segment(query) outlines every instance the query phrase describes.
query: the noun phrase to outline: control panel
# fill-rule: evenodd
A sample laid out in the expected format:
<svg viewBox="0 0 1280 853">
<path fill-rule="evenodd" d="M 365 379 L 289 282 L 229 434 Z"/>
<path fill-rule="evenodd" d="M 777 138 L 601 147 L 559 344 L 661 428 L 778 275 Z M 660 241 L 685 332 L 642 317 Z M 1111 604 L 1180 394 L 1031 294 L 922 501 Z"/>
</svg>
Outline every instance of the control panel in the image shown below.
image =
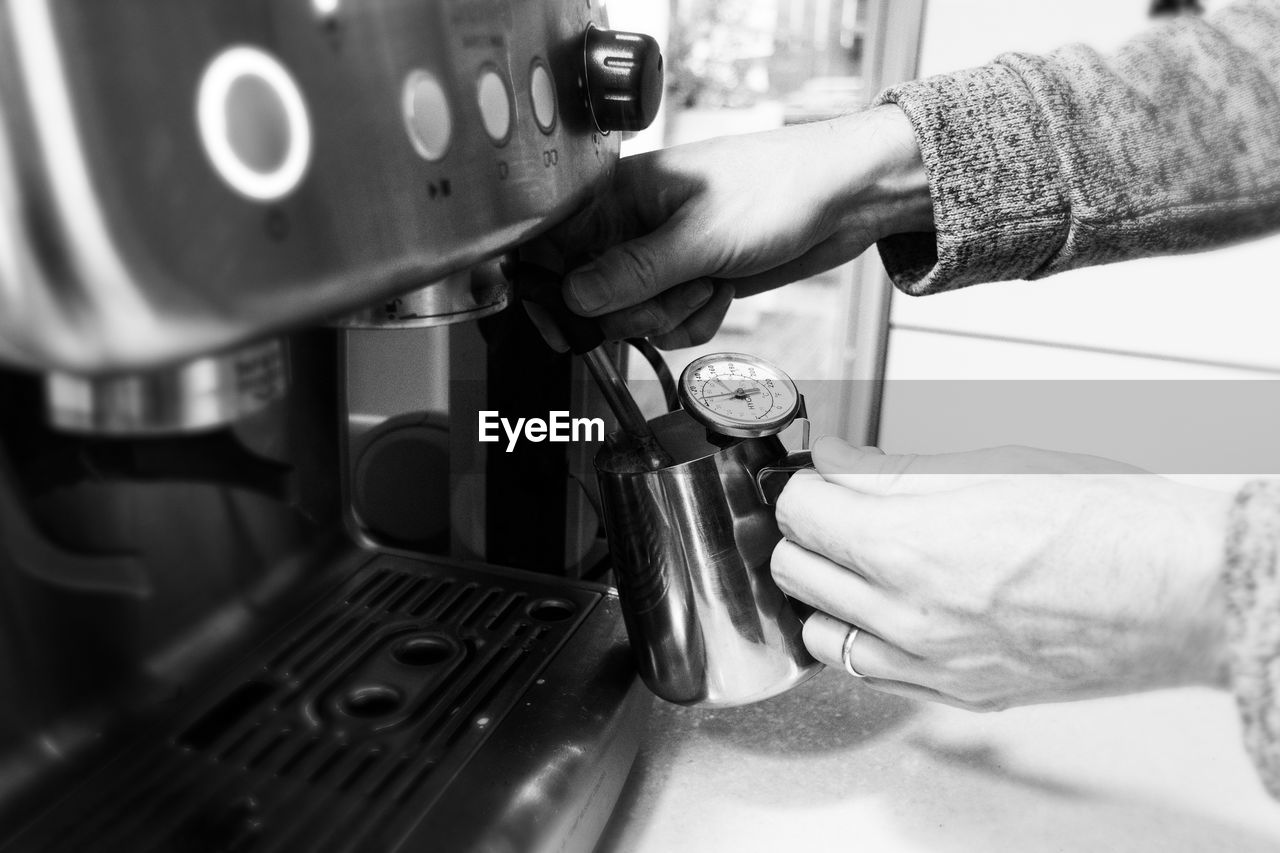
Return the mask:
<svg viewBox="0 0 1280 853">
<path fill-rule="evenodd" d="M 0 361 L 86 373 L 149 367 L 232 346 L 278 329 L 323 320 L 436 280 L 521 242 L 584 203 L 608 175 L 617 157 L 618 131 L 649 123 L 661 94 L 661 59 L 651 38 L 609 31 L 597 0 L 0 0 L 0 244 Z"/>
</svg>

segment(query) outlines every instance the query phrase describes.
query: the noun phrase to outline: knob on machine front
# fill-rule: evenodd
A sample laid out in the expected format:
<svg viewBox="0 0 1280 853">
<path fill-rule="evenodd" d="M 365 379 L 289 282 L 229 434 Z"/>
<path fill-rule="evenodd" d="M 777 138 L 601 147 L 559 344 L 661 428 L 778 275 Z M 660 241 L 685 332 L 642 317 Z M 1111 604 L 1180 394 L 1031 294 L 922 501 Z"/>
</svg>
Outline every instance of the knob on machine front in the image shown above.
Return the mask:
<svg viewBox="0 0 1280 853">
<path fill-rule="evenodd" d="M 585 78 L 589 105 L 596 126 L 601 132 L 642 130 L 650 125 L 657 114 L 663 90 L 663 63 L 658 43 L 648 35 L 619 31 L 603 30 L 591 24 L 584 37 Z"/>
</svg>

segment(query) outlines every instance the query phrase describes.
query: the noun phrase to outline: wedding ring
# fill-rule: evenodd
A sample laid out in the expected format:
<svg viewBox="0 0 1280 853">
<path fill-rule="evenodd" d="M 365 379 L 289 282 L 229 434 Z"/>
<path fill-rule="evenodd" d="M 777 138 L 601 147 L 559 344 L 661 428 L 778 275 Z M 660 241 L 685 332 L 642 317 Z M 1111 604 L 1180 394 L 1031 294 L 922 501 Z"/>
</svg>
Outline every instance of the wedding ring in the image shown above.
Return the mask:
<svg viewBox="0 0 1280 853">
<path fill-rule="evenodd" d="M 856 670 L 853 665 L 851 659 L 852 650 L 857 637 L 860 632 L 859 628 L 855 626 L 851 626 L 842 644 L 841 658 L 846 671 L 852 676 L 858 678 L 865 678 L 866 676 Z"/>
</svg>

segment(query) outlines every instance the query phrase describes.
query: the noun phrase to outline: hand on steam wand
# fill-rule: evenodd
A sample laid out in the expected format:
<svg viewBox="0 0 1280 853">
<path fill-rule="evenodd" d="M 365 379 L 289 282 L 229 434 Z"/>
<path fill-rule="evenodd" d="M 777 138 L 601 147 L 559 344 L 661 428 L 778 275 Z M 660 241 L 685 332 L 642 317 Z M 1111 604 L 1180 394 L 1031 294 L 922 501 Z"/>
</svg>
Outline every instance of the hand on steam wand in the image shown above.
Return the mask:
<svg viewBox="0 0 1280 853">
<path fill-rule="evenodd" d="M 620 160 L 611 191 L 547 236 L 562 257 L 599 256 L 567 274 L 563 293 L 570 310 L 598 319 L 607 338 L 650 337 L 657 346 L 670 349 L 704 343 L 718 330 L 732 298 L 756 293 L 811 276 L 850 260 L 886 234 L 932 230 L 932 211 L 923 165 L 911 125 L 898 107 L 884 106 L 826 122 L 689 144 Z"/>
</svg>

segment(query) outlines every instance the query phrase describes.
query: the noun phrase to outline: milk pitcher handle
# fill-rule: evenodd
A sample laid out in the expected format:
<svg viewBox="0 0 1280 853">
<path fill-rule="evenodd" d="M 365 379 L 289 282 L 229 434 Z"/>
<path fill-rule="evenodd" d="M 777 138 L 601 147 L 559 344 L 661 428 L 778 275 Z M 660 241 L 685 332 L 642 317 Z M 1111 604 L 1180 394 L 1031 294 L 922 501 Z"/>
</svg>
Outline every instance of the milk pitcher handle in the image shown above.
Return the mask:
<svg viewBox="0 0 1280 853">
<path fill-rule="evenodd" d="M 780 460 L 778 464 L 763 467 L 758 470 L 754 479 L 757 496 L 764 506 L 773 506 L 781 492 L 792 476 L 798 471 L 814 468 L 811 451 L 806 449 L 789 453 Z"/>
</svg>

